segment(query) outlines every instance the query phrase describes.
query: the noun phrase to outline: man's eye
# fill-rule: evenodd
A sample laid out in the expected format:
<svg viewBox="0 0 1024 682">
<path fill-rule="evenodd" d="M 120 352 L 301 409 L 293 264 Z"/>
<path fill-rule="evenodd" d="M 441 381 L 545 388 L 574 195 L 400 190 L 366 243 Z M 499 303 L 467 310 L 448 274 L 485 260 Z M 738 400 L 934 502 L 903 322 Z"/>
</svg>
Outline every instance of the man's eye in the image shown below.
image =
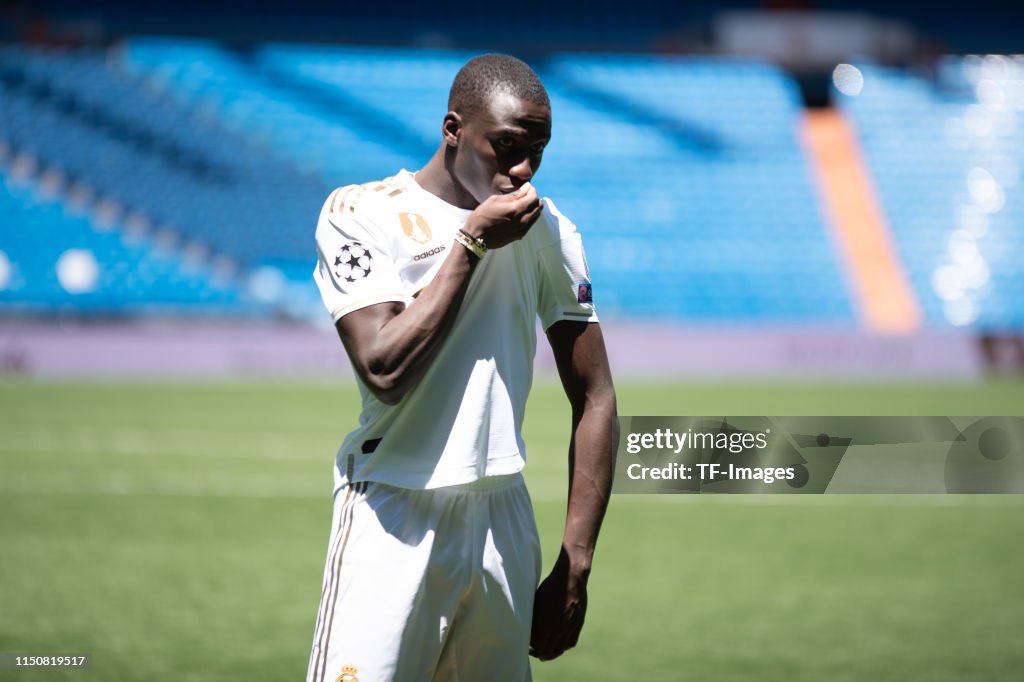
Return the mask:
<svg viewBox="0 0 1024 682">
<path fill-rule="evenodd" d="M 512 138 L 508 137 L 502 137 L 497 140 L 497 144 L 503 148 L 508 149 L 512 148 L 516 142 Z"/>
<path fill-rule="evenodd" d="M 546 146 L 547 142 L 539 142 L 531 146 L 531 150 L 535 153 L 539 153 L 543 152 Z"/>
</svg>

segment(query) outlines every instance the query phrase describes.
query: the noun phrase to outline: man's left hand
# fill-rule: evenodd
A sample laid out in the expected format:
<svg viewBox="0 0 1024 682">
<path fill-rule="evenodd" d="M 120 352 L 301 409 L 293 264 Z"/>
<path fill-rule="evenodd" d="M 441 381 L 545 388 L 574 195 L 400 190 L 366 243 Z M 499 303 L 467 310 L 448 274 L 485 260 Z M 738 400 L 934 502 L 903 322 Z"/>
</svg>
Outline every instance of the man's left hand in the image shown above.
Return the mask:
<svg viewBox="0 0 1024 682">
<path fill-rule="evenodd" d="M 576 645 L 583 625 L 587 604 L 587 576 L 572 570 L 563 552 L 549 576 L 540 585 L 535 594 L 529 654 L 543 661 L 552 660 Z"/>
</svg>

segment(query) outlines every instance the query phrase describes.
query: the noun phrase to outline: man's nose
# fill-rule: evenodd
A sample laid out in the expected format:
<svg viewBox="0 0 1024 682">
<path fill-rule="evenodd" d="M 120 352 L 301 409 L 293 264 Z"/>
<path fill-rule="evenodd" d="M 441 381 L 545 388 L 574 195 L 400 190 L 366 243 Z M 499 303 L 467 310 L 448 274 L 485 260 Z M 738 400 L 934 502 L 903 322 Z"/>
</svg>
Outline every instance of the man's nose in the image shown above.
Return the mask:
<svg viewBox="0 0 1024 682">
<path fill-rule="evenodd" d="M 532 179 L 535 171 L 534 167 L 529 156 L 527 156 L 518 163 L 510 168 L 509 173 L 510 177 L 523 183 L 524 183 Z"/>
</svg>

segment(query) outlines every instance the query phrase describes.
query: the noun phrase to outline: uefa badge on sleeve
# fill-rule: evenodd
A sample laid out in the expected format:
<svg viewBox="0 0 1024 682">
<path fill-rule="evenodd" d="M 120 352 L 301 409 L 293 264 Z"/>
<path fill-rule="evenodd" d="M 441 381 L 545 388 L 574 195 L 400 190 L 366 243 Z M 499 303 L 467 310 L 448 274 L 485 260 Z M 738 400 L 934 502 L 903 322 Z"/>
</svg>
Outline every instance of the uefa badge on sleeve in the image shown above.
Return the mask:
<svg viewBox="0 0 1024 682">
<path fill-rule="evenodd" d="M 592 303 L 592 285 L 587 282 L 578 284 L 577 295 L 577 299 L 579 303 Z"/>
<path fill-rule="evenodd" d="M 353 283 L 368 276 L 371 271 L 372 257 L 368 249 L 358 241 L 350 241 L 341 246 L 334 259 L 333 263 L 335 276 L 349 283 Z"/>
</svg>

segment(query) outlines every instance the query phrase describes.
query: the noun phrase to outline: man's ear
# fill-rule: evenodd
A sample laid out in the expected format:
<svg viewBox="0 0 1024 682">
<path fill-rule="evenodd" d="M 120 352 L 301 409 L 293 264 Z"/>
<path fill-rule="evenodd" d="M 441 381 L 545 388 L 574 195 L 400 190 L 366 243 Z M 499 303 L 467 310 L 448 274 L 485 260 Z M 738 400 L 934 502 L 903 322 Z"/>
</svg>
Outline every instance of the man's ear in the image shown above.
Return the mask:
<svg viewBox="0 0 1024 682">
<path fill-rule="evenodd" d="M 461 116 L 457 113 L 453 111 L 449 111 L 444 117 L 442 125 L 442 133 L 445 143 L 450 147 L 457 147 L 461 133 L 462 125 L 463 125 Z"/>
</svg>

